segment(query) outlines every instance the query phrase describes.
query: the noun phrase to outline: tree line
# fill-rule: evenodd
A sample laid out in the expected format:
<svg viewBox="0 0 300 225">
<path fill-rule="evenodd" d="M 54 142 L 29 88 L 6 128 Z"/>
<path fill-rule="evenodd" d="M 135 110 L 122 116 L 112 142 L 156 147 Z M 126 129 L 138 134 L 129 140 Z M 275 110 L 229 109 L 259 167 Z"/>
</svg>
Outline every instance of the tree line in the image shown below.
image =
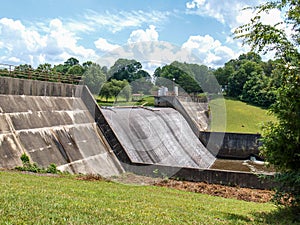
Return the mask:
<svg viewBox="0 0 300 225">
<path fill-rule="evenodd" d="M 48 75 L 47 79 L 51 81 L 63 81 L 74 80 L 81 81 L 88 86 L 90 90 L 94 95 L 98 95 L 107 100 L 113 96 L 116 100 L 120 95 L 128 101 L 131 97 L 132 93 L 150 94 L 157 90 L 162 86 L 168 87 L 172 91 L 175 85 L 179 87 L 180 92 L 184 92 L 189 94 L 210 93 L 222 93 L 234 98 L 253 104 L 264 107 L 268 107 L 275 102 L 276 96 L 276 91 L 280 85 L 280 76 L 276 69 L 276 61 L 263 62 L 260 56 L 253 52 L 240 55 L 237 59 L 233 59 L 225 63 L 223 67 L 217 69 L 213 69 L 203 65 L 186 63 L 175 61 L 167 65 L 156 68 L 152 75 L 143 69 L 141 63 L 132 59 L 119 59 L 109 68 L 102 66 L 92 61 L 88 61 L 81 64 L 76 58 L 71 57 L 63 63 L 53 66 L 47 63 L 41 64 L 35 69 L 30 65 L 24 64 L 14 67 L 14 73 L 21 77 L 25 74 L 33 74 L 37 72 Z M 57 74 L 60 74 L 59 79 Z"/>
</svg>

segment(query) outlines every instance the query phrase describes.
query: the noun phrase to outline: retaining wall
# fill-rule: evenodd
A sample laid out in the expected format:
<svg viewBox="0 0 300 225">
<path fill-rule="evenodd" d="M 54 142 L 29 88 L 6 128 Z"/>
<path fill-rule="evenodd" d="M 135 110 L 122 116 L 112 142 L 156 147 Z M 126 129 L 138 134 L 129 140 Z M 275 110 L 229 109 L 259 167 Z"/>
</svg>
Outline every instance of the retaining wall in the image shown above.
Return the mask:
<svg viewBox="0 0 300 225">
<path fill-rule="evenodd" d="M 199 132 L 199 138 L 202 142 L 208 149 L 212 148 L 219 149 L 217 155 L 218 158 L 239 159 L 246 159 L 253 155 L 259 156 L 259 148 L 261 144 L 260 140 L 261 136 L 260 134 L 255 134 L 233 133 L 211 132 Z M 217 144 L 221 142 L 216 142 L 213 140 L 218 140 L 223 138 L 222 144 Z"/>
<path fill-rule="evenodd" d="M 146 176 L 155 177 L 163 177 L 161 178 L 169 177 L 175 179 L 197 182 L 205 182 L 213 184 L 218 184 L 243 187 L 261 189 L 273 189 L 276 183 L 272 181 L 273 175 L 266 175 L 266 179 L 261 178 L 256 174 L 248 172 L 226 171 L 222 170 L 202 169 L 173 167 L 169 166 L 156 165 L 134 164 L 133 165 L 123 164 L 123 168 L 127 171 L 137 174 Z"/>
</svg>

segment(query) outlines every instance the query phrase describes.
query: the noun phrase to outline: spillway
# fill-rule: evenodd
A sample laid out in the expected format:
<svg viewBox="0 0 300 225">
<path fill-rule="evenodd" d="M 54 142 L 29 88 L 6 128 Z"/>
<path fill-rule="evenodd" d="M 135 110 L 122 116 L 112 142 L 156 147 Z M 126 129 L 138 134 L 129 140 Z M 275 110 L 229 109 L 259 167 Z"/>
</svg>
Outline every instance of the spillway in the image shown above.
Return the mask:
<svg viewBox="0 0 300 225">
<path fill-rule="evenodd" d="M 13 86 L 10 82 L 16 83 L 18 79 L 1 78 L 0 84 L 2 93 L 5 92 L 5 86 L 8 94 L 0 94 L 0 168 L 12 168 L 22 165 L 20 157 L 24 152 L 30 157 L 31 161 L 36 163 L 40 166 L 45 167 L 52 163 L 56 164 L 60 170 L 67 171 L 74 173 L 90 173 L 99 174 L 103 176 L 110 176 L 119 174 L 124 171 L 96 124 L 93 117 L 80 97 L 72 97 L 72 91 L 66 96 L 45 96 L 46 92 L 41 96 L 36 96 L 12 94 L 7 88 L 16 91 L 26 86 L 32 93 L 35 81 L 27 81 L 19 80 L 21 84 Z M 46 82 L 41 82 L 38 84 L 48 90 L 50 90 L 53 84 Z M 55 84 L 57 89 L 62 90 L 67 86 L 62 84 Z M 62 92 L 53 91 L 59 95 Z"/>
<path fill-rule="evenodd" d="M 160 165 L 184 167 L 201 168 L 207 168 L 211 166 L 215 160 L 215 158 L 203 145 L 196 136 L 186 121 L 180 113 L 171 108 L 105 108 L 101 110 L 122 145 L 132 163 L 158 164 Z"/>
</svg>

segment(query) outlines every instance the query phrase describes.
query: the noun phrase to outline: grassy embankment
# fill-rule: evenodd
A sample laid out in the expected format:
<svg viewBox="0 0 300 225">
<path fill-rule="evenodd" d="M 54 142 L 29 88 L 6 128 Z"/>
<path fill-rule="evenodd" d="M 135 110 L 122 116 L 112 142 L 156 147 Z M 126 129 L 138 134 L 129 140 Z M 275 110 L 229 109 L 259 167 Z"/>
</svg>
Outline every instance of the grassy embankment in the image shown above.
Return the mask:
<svg viewBox="0 0 300 225">
<path fill-rule="evenodd" d="M 226 116 L 225 114 L 226 122 L 226 132 L 251 133 L 261 133 L 261 128 L 263 123 L 270 121 L 276 121 L 275 117 L 269 114 L 268 110 L 239 101 L 233 99 L 225 98 Z M 224 126 L 221 125 L 225 123 L 219 120 L 225 118 L 218 115 L 221 115 L 223 105 L 221 97 L 220 99 L 215 99 L 210 102 L 210 106 L 212 113 L 213 120 L 212 125 L 212 131 L 224 131 Z"/>
<path fill-rule="evenodd" d="M 0 172 L 0 177 L 1 181 L 0 186 L 0 224 L 292 224 L 289 214 L 281 215 L 277 213 L 274 205 L 270 203 L 255 203 L 200 194 L 187 192 L 164 188 L 151 186 L 136 186 L 104 181 L 86 181 L 74 179 L 74 176 L 58 176 L 60 177 L 31 175 L 12 172 Z"/>
</svg>

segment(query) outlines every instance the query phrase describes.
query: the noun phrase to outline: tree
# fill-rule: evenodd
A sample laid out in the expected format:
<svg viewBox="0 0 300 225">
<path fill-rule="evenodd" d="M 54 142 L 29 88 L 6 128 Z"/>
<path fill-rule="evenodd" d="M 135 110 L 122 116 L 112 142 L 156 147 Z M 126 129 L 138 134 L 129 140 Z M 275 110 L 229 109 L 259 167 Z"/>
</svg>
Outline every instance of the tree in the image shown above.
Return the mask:
<svg viewBox="0 0 300 225">
<path fill-rule="evenodd" d="M 237 59 L 233 59 L 229 61 L 225 64 L 223 68 L 218 68 L 214 73 L 219 83 L 223 86 L 226 91 L 227 95 L 249 103 L 264 107 L 268 107 L 274 103 L 275 99 L 274 94 L 274 90 L 276 90 L 276 83 L 274 82 L 275 76 L 273 75 L 274 67 L 274 63 L 271 59 L 266 63 L 262 61 L 260 56 L 253 52 L 247 52 L 249 53 L 240 55 Z"/>
<path fill-rule="evenodd" d="M 84 73 L 83 78 L 84 84 L 88 86 L 91 92 L 91 93 L 96 94 L 98 95 L 102 85 L 103 85 L 106 79 L 106 75 L 104 74 L 102 69 L 101 66 L 95 63 L 92 63 L 87 66 L 87 64 L 83 64 L 85 72 Z"/>
<path fill-rule="evenodd" d="M 283 0 L 274 2 L 268 2 L 255 7 L 257 13 L 255 17 L 251 19 L 251 22 L 240 27 L 235 30 L 236 38 L 242 38 L 245 44 L 249 44 L 255 51 L 263 53 L 271 51 L 275 51 L 276 63 L 276 73 L 279 77 L 280 82 L 276 97 L 277 97 L 276 103 L 272 107 L 270 111 L 276 115 L 278 122 L 268 123 L 263 130 L 263 142 L 262 153 L 269 162 L 274 165 L 278 172 L 276 176 L 278 184 L 275 197 L 278 203 L 287 203 L 291 205 L 300 212 L 300 55 L 299 51 L 300 39 L 300 2 L 292 0 Z M 261 13 L 268 12 L 273 9 L 278 9 L 285 13 L 285 23 L 289 24 L 292 30 L 291 37 L 287 35 L 291 32 L 285 32 L 280 23 L 273 26 L 264 24 L 261 19 Z"/>
<path fill-rule="evenodd" d="M 65 73 L 69 72 L 68 71 L 72 66 L 79 65 L 79 60 L 78 60 L 75 58 L 72 57 L 70 58 L 63 63 L 65 64 L 60 64 L 53 67 L 54 71 L 65 74 Z"/>
<path fill-rule="evenodd" d="M 15 71 L 29 73 L 27 72 L 32 72 L 33 70 L 32 66 L 28 64 L 22 64 L 20 65 L 15 67 L 14 70 Z"/>
<path fill-rule="evenodd" d="M 100 91 L 99 95 L 100 97 L 104 97 L 106 100 L 107 103 L 108 99 L 108 98 L 113 97 L 113 94 L 111 90 L 112 90 L 111 85 L 111 83 L 109 82 L 107 82 L 103 84 Z"/>
<path fill-rule="evenodd" d="M 65 60 L 64 65 L 67 67 L 71 67 L 75 65 L 78 65 L 79 64 L 79 60 L 75 59 L 77 58 L 72 57 L 70 58 L 66 61 Z"/>
<path fill-rule="evenodd" d="M 246 60 L 242 62 L 240 63 L 242 63 L 236 71 L 229 77 L 228 82 L 228 95 L 232 97 L 240 97 L 242 94 L 244 87 L 245 83 L 252 77 L 261 75 L 263 72 L 262 67 L 257 63 L 252 61 Z"/>
<path fill-rule="evenodd" d="M 157 69 L 156 68 L 155 74 L 159 76 L 156 81 L 156 85 L 161 86 L 165 86 L 169 88 L 170 89 L 172 89 L 172 82 L 174 79 L 174 82 L 180 86 L 185 92 L 189 93 L 193 93 L 202 92 L 201 88 L 195 79 L 193 73 L 189 71 L 189 66 L 186 64 L 180 63 L 175 61 L 169 65 L 166 65 L 161 68 Z M 159 79 L 161 78 L 166 78 L 164 79 Z"/>
<path fill-rule="evenodd" d="M 130 83 L 130 84 L 132 88 L 132 92 L 135 93 L 151 94 L 151 90 L 153 86 L 154 86 L 152 82 L 151 82 L 145 78 L 144 77 L 142 78 L 137 80 Z"/>
<path fill-rule="evenodd" d="M 77 64 L 78 65 L 74 65 L 70 67 L 69 68 L 67 72 L 68 75 L 80 76 L 83 75 L 84 71 L 83 67 L 81 65 Z"/>
<path fill-rule="evenodd" d="M 22 64 L 20 65 L 15 67 L 13 72 L 17 77 L 22 78 L 27 77 L 27 78 L 32 76 L 32 75 L 34 71 L 34 70 L 31 65 L 27 64 Z"/>
<path fill-rule="evenodd" d="M 45 64 L 41 64 L 37 67 L 37 71 L 44 73 L 46 73 L 50 74 L 52 71 L 52 65 L 48 63 L 43 63 Z"/>
<path fill-rule="evenodd" d="M 123 80 L 122 88 L 119 94 L 121 96 L 125 97 L 126 101 L 128 102 L 130 100 L 132 92 L 132 89 L 130 85 L 127 80 Z"/>
<path fill-rule="evenodd" d="M 110 81 L 105 83 L 102 87 L 99 95 L 106 98 L 106 102 L 108 99 L 108 98 L 113 97 L 115 98 L 115 102 L 119 101 L 118 100 L 118 97 L 121 96 L 126 98 L 126 101 L 130 101 L 129 100 L 131 96 L 131 88 L 128 82 L 129 81 L 124 80 L 122 81 L 114 79 L 113 79 Z"/>
<path fill-rule="evenodd" d="M 142 70 L 142 66 L 140 62 L 138 62 L 135 60 L 122 59 L 118 59 L 115 63 L 110 69 L 108 73 L 109 78 L 107 79 L 109 80 L 113 79 L 120 80 L 127 80 L 129 83 L 135 80 L 139 79 L 143 77 L 148 78 L 150 78 L 150 76 L 146 71 Z"/>
</svg>

